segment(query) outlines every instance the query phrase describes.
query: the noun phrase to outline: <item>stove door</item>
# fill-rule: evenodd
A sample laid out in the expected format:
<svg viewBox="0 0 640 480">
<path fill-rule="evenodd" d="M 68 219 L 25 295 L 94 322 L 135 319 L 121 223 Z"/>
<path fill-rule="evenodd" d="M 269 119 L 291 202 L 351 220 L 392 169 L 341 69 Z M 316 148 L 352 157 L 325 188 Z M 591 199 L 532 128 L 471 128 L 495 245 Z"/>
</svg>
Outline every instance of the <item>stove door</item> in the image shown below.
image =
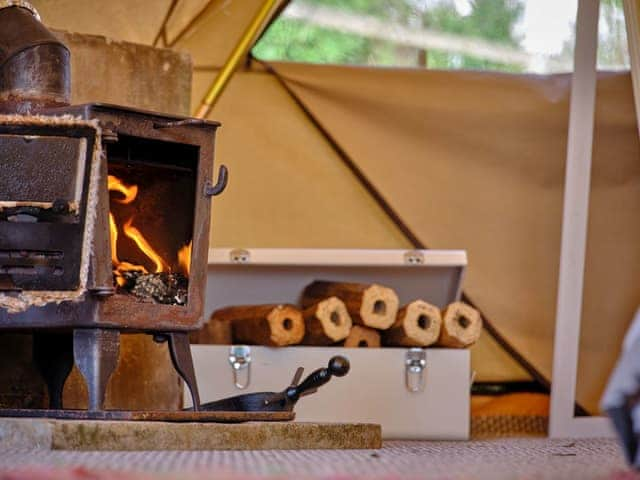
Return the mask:
<svg viewBox="0 0 640 480">
<path fill-rule="evenodd" d="M 81 285 L 81 268 L 85 236 L 87 207 L 92 155 L 97 134 L 94 128 L 83 125 L 61 125 L 59 120 L 46 120 L 24 117 L 24 122 L 20 124 L 20 117 L 0 117 L 0 290 L 29 290 L 36 291 L 77 290 Z"/>
</svg>

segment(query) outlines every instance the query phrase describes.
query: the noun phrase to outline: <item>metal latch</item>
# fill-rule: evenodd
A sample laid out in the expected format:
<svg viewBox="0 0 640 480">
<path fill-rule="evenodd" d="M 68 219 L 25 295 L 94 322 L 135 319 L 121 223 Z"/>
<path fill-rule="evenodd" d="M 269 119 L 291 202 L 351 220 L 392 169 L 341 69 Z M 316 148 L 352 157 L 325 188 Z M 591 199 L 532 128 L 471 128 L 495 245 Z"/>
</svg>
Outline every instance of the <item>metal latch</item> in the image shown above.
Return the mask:
<svg viewBox="0 0 640 480">
<path fill-rule="evenodd" d="M 250 251 L 243 249 L 235 249 L 230 252 L 230 261 L 234 263 L 249 263 L 251 259 Z"/>
<path fill-rule="evenodd" d="M 235 345 L 231 346 L 228 359 L 233 371 L 234 385 L 239 389 L 245 389 L 249 386 L 251 378 L 251 371 L 250 367 L 251 361 L 251 350 L 249 346 L 243 345 Z"/>
<path fill-rule="evenodd" d="M 423 265 L 425 262 L 424 254 L 418 250 L 411 251 L 407 251 L 404 255 L 404 260 L 405 264 L 410 265 Z"/>
<path fill-rule="evenodd" d="M 407 390 L 414 393 L 423 391 L 425 387 L 425 373 L 424 371 L 426 367 L 426 351 L 420 348 L 412 348 L 407 351 L 405 359 L 405 381 Z"/>
</svg>

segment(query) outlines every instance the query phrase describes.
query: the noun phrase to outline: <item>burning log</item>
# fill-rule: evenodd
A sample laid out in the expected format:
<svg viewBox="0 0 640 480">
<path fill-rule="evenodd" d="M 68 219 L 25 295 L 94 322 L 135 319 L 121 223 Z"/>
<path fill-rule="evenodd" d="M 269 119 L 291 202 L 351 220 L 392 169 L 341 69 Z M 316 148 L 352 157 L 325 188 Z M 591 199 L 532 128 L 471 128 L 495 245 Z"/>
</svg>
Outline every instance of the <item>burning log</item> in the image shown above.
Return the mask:
<svg viewBox="0 0 640 480">
<path fill-rule="evenodd" d="M 234 306 L 215 311 L 212 315 L 212 321 L 229 322 L 232 326 L 234 342 L 240 342 L 259 345 L 276 346 L 282 346 L 299 344 L 303 339 L 305 331 L 304 319 L 301 311 L 292 305 L 256 305 L 252 306 Z"/>
<path fill-rule="evenodd" d="M 187 302 L 188 286 L 188 281 L 186 277 L 179 273 L 171 273 L 165 272 L 149 274 L 139 270 L 127 270 L 120 273 L 124 281 L 120 289 L 130 293 L 141 299 L 153 300 L 157 303 L 171 305 L 185 305 Z"/>
<path fill-rule="evenodd" d="M 306 308 L 322 300 L 333 296 L 337 297 L 343 301 L 354 323 L 373 328 L 384 330 L 390 327 L 395 320 L 399 302 L 396 294 L 392 289 L 375 284 L 371 285 L 364 284 L 323 281 L 316 281 L 306 287 L 302 296 L 302 306 Z"/>
<path fill-rule="evenodd" d="M 443 321 L 441 334 L 437 344 L 439 346 L 453 348 L 463 348 L 468 347 L 475 343 L 479 338 L 482 328 L 482 320 L 478 311 L 465 303 L 460 302 L 456 302 L 449 305 L 443 312 Z"/>
<path fill-rule="evenodd" d="M 408 304 L 399 310 L 397 318 L 395 322 L 390 329 L 384 332 L 383 337 L 383 344 L 391 346 L 420 347 L 425 347 L 434 344 L 438 339 L 440 335 L 442 323 L 441 311 L 435 306 L 421 300 L 417 300 Z"/>
<path fill-rule="evenodd" d="M 380 333 L 374 329 L 358 325 L 354 325 L 348 336 L 345 340 L 343 346 L 349 348 L 360 348 L 364 347 L 375 348 L 380 347 L 381 343 Z"/>
<path fill-rule="evenodd" d="M 303 313 L 305 324 L 305 335 L 302 343 L 309 345 L 330 345 L 345 339 L 348 335 L 352 326 L 352 321 L 343 302 L 336 297 L 331 297 L 315 304 L 307 308 Z"/>
</svg>

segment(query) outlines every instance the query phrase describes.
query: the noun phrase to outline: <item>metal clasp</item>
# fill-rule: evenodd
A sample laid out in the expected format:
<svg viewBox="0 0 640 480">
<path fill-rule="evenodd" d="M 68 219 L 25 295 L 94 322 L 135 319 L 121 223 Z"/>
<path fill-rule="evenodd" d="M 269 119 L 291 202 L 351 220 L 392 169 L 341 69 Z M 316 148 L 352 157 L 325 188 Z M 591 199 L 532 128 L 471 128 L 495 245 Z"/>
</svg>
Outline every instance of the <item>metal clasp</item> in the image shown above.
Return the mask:
<svg viewBox="0 0 640 480">
<path fill-rule="evenodd" d="M 404 260 L 405 264 L 410 265 L 422 265 L 425 263 L 424 254 L 420 251 L 415 250 L 411 251 L 407 251 L 404 255 Z"/>
<path fill-rule="evenodd" d="M 249 263 L 251 259 L 251 255 L 249 251 L 244 249 L 234 249 L 229 254 L 231 262 L 236 263 Z"/>
<path fill-rule="evenodd" d="M 425 373 L 424 371 L 426 367 L 426 351 L 420 348 L 412 348 L 407 351 L 405 359 L 405 383 L 408 391 L 414 393 L 423 391 L 425 387 Z"/>
<path fill-rule="evenodd" d="M 251 378 L 251 371 L 250 367 L 251 361 L 251 350 L 249 346 L 243 345 L 235 345 L 231 346 L 228 359 L 233 371 L 234 383 L 237 389 L 245 389 L 249 386 Z"/>
</svg>

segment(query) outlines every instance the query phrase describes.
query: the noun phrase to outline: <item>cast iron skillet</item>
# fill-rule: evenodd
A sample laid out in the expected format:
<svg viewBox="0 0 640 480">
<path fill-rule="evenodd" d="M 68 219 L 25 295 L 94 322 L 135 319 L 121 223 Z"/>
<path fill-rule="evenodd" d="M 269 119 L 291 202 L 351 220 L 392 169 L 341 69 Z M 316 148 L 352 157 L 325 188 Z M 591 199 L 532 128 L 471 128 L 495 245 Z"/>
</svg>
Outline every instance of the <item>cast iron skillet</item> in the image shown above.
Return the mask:
<svg viewBox="0 0 640 480">
<path fill-rule="evenodd" d="M 295 405 L 299 398 L 316 392 L 319 387 L 327 383 L 333 376 L 341 377 L 349 373 L 350 365 L 348 359 L 342 356 L 335 356 L 330 359 L 328 367 L 316 370 L 307 377 L 302 383 L 298 384 L 304 371 L 303 367 L 298 368 L 290 386 L 281 392 L 262 392 L 239 395 L 200 405 L 200 411 L 230 411 L 263 412 L 280 412 L 293 411 Z"/>
</svg>

